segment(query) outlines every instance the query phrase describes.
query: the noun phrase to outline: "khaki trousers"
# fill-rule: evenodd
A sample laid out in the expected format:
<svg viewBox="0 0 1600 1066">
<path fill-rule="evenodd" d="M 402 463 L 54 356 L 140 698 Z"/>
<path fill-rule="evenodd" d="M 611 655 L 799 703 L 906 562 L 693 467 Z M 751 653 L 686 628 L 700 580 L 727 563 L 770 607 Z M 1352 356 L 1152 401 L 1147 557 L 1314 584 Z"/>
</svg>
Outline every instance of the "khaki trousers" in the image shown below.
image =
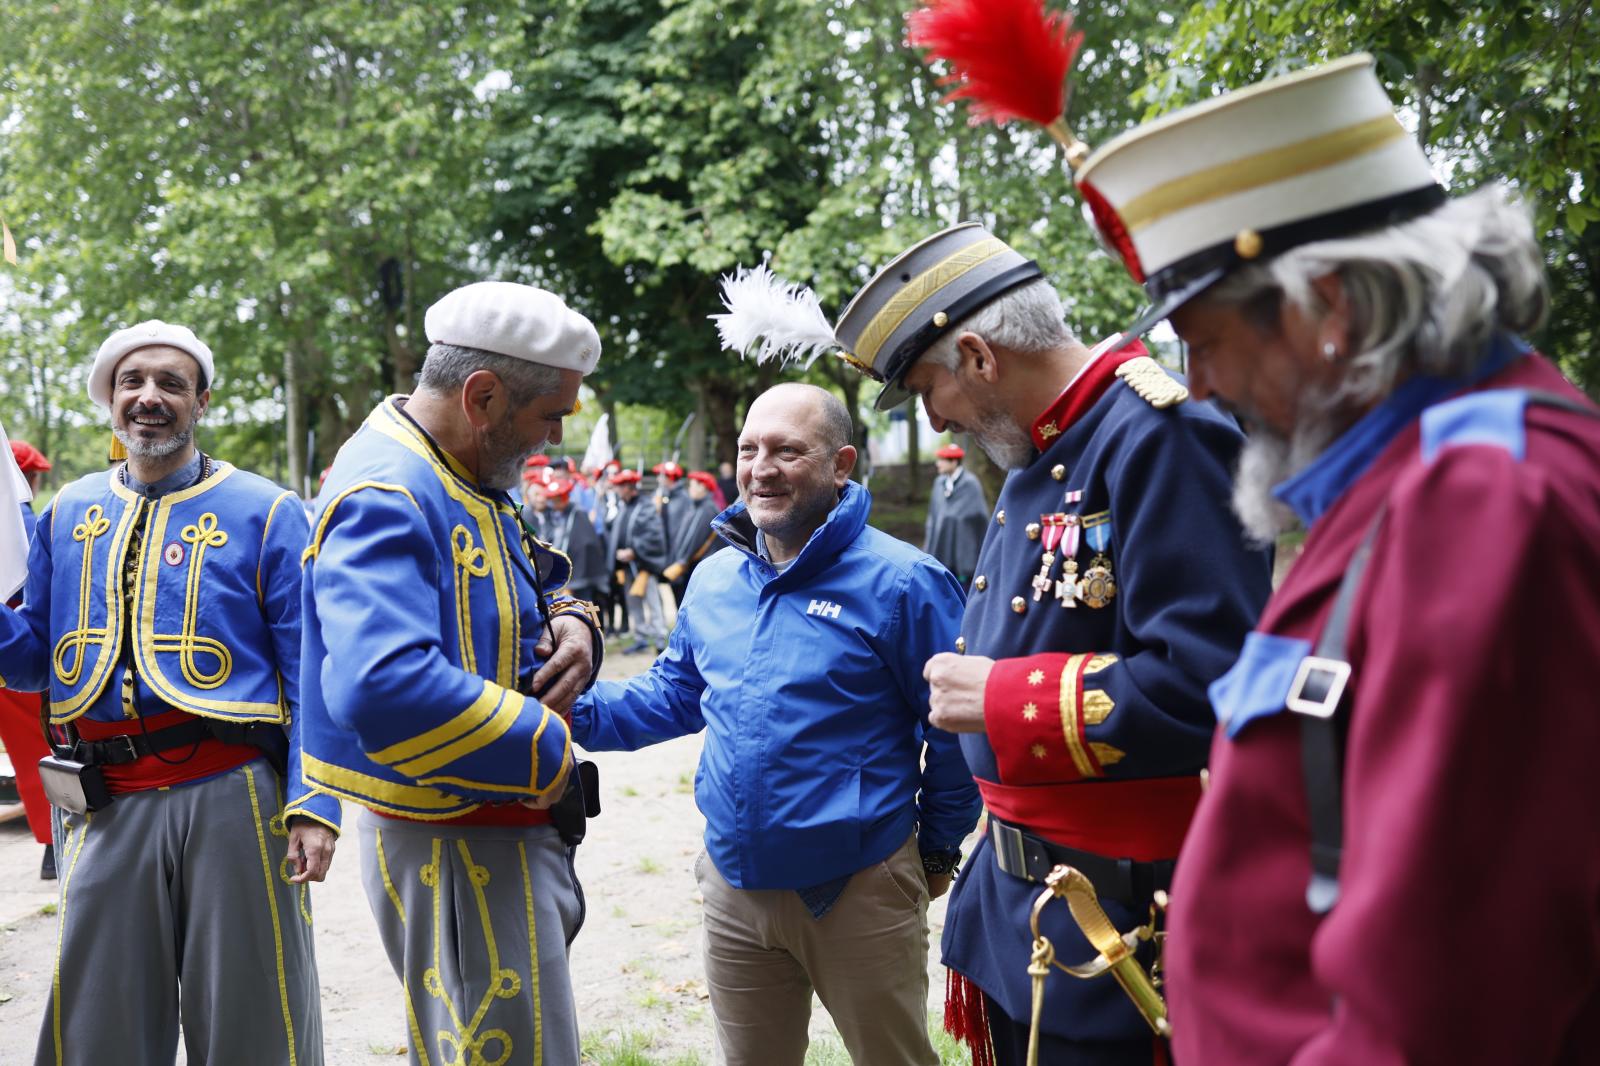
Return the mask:
<svg viewBox="0 0 1600 1066">
<path fill-rule="evenodd" d="M 855 1066 L 938 1066 L 927 1031 L 928 890 L 914 836 L 886 860 L 854 873 L 835 905 L 820 919 L 813 917 L 795 890 L 742 890 L 729 885 L 702 851 L 694 871 L 704 899 L 705 967 L 720 1056 L 730 1066 L 802 1066 L 805 1057 L 813 988 L 834 1021 Z"/>
</svg>

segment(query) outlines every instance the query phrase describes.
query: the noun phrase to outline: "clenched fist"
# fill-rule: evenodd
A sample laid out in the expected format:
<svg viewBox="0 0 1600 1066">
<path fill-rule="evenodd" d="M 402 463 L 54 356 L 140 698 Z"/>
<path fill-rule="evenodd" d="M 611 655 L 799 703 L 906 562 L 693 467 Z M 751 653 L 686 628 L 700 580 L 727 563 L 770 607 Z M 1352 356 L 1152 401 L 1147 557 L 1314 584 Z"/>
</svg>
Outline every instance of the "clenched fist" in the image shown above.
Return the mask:
<svg viewBox="0 0 1600 1066">
<path fill-rule="evenodd" d="M 933 726 L 954 733 L 981 733 L 985 731 L 984 696 L 987 681 L 995 660 L 986 657 L 941 653 L 932 657 L 925 665 L 924 676 L 930 686 L 930 721 Z"/>
</svg>

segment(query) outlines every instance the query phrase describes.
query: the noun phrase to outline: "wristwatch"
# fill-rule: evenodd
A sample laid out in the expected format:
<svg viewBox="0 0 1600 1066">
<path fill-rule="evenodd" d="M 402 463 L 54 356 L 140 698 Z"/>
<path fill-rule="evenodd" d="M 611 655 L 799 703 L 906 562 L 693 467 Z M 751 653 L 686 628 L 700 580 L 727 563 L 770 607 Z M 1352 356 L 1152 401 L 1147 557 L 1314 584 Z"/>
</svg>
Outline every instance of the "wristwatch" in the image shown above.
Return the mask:
<svg viewBox="0 0 1600 1066">
<path fill-rule="evenodd" d="M 921 862 L 926 875 L 947 875 L 955 872 L 962 857 L 962 852 L 958 849 L 926 851 L 921 853 Z"/>
</svg>

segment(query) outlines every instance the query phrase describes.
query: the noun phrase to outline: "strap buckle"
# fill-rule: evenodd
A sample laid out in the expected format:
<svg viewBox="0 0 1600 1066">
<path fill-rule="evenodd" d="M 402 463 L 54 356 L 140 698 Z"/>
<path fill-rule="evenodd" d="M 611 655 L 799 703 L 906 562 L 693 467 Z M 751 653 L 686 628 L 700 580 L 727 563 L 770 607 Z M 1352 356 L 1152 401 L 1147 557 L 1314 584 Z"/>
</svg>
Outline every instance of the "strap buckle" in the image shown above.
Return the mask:
<svg viewBox="0 0 1600 1066">
<path fill-rule="evenodd" d="M 1303 658 L 1291 684 L 1285 703 L 1287 710 L 1321 719 L 1331 718 L 1337 709 L 1347 686 L 1351 670 L 1349 662 L 1312 655 Z"/>
<path fill-rule="evenodd" d="M 989 834 L 996 851 L 997 863 L 1003 872 L 1029 880 L 1036 880 L 1028 874 L 1025 844 L 1022 832 L 1016 828 L 1000 821 L 991 816 L 989 820 Z"/>
<path fill-rule="evenodd" d="M 96 741 L 77 740 L 73 746 L 72 759 L 87 765 L 122 765 L 136 761 L 140 756 L 134 736 L 127 734 L 122 734 Z"/>
</svg>

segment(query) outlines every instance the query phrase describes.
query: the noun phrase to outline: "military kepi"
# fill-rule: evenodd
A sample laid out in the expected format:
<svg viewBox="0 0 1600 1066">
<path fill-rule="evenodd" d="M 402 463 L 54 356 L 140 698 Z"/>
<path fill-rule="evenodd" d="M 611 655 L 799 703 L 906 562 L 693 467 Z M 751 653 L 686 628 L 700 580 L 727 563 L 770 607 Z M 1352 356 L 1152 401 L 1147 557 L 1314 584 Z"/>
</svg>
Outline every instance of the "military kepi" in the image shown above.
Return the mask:
<svg viewBox="0 0 1600 1066">
<path fill-rule="evenodd" d="M 1044 276 L 1039 267 L 978 224 L 968 222 L 940 231 L 906 250 L 881 269 L 852 299 L 840 316 L 834 331 L 840 344 L 854 357 L 849 361 L 885 385 L 875 404 L 880 409 L 889 409 L 911 398 L 900 382 L 918 358 L 952 326 L 1010 290 Z"/>
<path fill-rule="evenodd" d="M 1368 55 L 1357 54 L 1208 100 L 1124 133 L 1093 153 L 1075 176 L 1099 233 L 1150 295 L 1152 306 L 1127 333 L 1139 335 L 1244 263 L 1264 260 L 1296 246 L 1402 222 L 1437 208 L 1446 199 L 1420 146 L 1399 121 Z"/>
</svg>

